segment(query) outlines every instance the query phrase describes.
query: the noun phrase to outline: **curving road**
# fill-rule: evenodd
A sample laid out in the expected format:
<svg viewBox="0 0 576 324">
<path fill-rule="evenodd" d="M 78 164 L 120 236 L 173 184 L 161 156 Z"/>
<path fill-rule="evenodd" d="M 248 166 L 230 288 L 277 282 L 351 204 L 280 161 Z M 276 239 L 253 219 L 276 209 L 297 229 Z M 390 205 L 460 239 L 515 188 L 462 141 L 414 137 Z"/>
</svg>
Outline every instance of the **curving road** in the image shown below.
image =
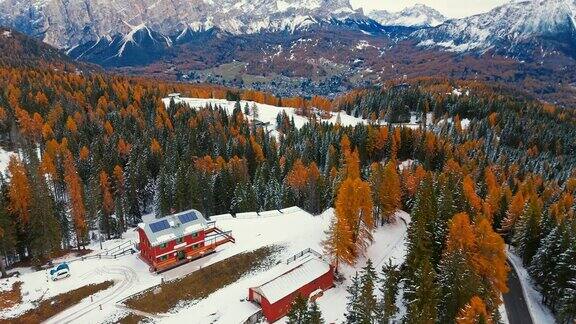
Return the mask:
<svg viewBox="0 0 576 324">
<path fill-rule="evenodd" d="M 530 312 L 528 308 L 527 303 L 524 297 L 522 286 L 515 269 L 512 265 L 509 264 L 510 269 L 508 281 L 509 292 L 503 295 L 504 302 L 508 318 L 509 324 L 534 324 L 530 315 Z"/>
<path fill-rule="evenodd" d="M 45 321 L 44 323 L 55 323 L 53 324 L 70 323 L 76 321 L 93 311 L 98 310 L 102 306 L 115 304 L 126 290 L 138 282 L 137 274 L 133 269 L 123 266 L 117 266 L 115 267 L 110 267 L 95 269 L 95 272 L 110 274 L 121 277 L 120 281 L 116 281 L 112 287 L 104 291 L 97 294 L 98 297 L 93 302 L 87 303 L 84 301 L 65 310 Z"/>
</svg>

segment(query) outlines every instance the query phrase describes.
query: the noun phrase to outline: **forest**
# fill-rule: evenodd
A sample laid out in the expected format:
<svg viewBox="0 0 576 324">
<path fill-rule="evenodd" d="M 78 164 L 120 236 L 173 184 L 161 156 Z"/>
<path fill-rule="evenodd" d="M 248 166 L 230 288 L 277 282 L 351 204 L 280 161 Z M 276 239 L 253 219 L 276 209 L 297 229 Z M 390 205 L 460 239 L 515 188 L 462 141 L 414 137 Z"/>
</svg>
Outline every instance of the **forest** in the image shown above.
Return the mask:
<svg viewBox="0 0 576 324">
<path fill-rule="evenodd" d="M 394 302 L 402 286 L 406 323 L 497 323 L 508 272 L 504 244 L 512 245 L 539 286 L 546 302 L 561 323 L 572 323 L 576 317 L 576 226 L 574 196 L 576 192 L 576 113 L 503 92 L 480 83 L 426 79 L 352 92 L 333 101 L 320 98 L 278 98 L 264 93 L 203 85 L 188 85 L 42 66 L 7 66 L 0 68 L 0 136 L 3 146 L 19 153 L 9 161 L 7 175 L 0 180 L 0 252 L 9 263 L 26 260 L 37 266 L 73 247 L 81 251 L 99 230 L 107 239 L 117 237 L 148 213 L 163 215 L 194 208 L 208 215 L 277 209 L 297 205 L 315 215 L 333 206 L 337 215 L 326 236 L 325 249 L 335 263 L 354 263 L 370 243 L 373 228 L 394 220 L 393 214 L 398 208 L 411 213 L 412 222 L 408 237 L 408 257 L 402 268 L 363 269 L 349 290 L 349 304 L 346 311 L 348 323 L 388 322 L 397 312 Z M 238 102 L 232 115 L 217 105 L 197 110 L 172 102 L 166 108 L 161 99 L 174 91 L 188 97 L 245 100 L 298 108 L 298 113 L 309 117 L 310 123 L 298 129 L 286 114 L 277 116 L 279 137 L 248 121 L 244 107 Z M 353 127 L 327 124 L 316 111 L 342 110 L 370 121 Z M 434 122 L 416 128 L 398 127 L 391 124 L 405 122 L 412 114 L 424 121 L 431 115 Z M 382 298 L 373 295 L 376 286 L 382 290 Z M 455 87 L 469 94 L 454 94 Z M 463 118 L 471 122 L 463 127 Z"/>
</svg>

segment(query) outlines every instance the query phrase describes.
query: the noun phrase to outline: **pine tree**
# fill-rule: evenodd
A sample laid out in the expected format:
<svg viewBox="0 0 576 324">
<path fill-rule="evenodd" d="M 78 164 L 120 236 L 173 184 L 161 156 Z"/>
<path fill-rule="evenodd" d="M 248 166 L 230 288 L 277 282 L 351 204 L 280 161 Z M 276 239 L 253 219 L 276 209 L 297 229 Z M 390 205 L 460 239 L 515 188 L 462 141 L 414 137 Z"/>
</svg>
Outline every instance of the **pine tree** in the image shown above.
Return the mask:
<svg viewBox="0 0 576 324">
<path fill-rule="evenodd" d="M 513 241 L 517 248 L 517 252 L 521 257 L 524 263 L 529 265 L 540 243 L 541 231 L 541 220 L 542 212 L 537 198 L 531 197 L 526 205 L 522 214 L 521 214 L 514 227 Z"/>
<path fill-rule="evenodd" d="M 398 293 L 398 285 L 400 281 L 400 272 L 397 266 L 393 265 L 391 259 L 387 264 L 382 267 L 382 277 L 381 284 L 379 288 L 382 296 L 378 303 L 377 315 L 376 318 L 378 323 L 382 324 L 386 324 L 390 323 L 395 315 L 398 311 L 398 307 L 396 305 L 396 300 Z"/>
<path fill-rule="evenodd" d="M 538 284 L 541 288 L 542 292 L 543 302 L 547 305 L 549 296 L 555 295 L 555 285 L 557 281 L 557 274 L 555 270 L 559 257 L 564 250 L 562 237 L 564 230 L 564 226 L 562 222 L 556 226 L 543 240 L 541 245 L 533 258 L 528 270 L 531 276 Z"/>
<path fill-rule="evenodd" d="M 359 323 L 364 323 L 369 324 L 375 322 L 375 316 L 377 312 L 377 301 L 376 297 L 374 293 L 375 287 L 375 283 L 377 279 L 377 274 L 370 259 L 368 259 L 367 264 L 362 268 L 360 280 L 360 292 L 358 298 L 358 302 L 360 306 L 359 313 Z"/>
<path fill-rule="evenodd" d="M 301 295 L 298 295 L 293 302 L 290 310 L 287 315 L 288 319 L 287 323 L 292 324 L 306 324 L 310 323 L 308 310 L 307 299 Z"/>
<path fill-rule="evenodd" d="M 322 319 L 322 314 L 316 302 L 314 301 L 309 305 L 308 312 L 308 319 L 310 324 L 323 324 L 324 322 L 323 317 Z"/>
<path fill-rule="evenodd" d="M 406 265 L 405 274 L 407 290 L 406 296 L 408 300 L 412 300 L 411 292 L 416 290 L 415 287 L 420 284 L 416 275 L 420 269 L 422 260 L 432 257 L 432 242 L 433 238 L 432 233 L 432 224 L 437 213 L 437 204 L 432 175 L 427 175 L 423 180 L 417 193 L 415 204 L 411 214 L 412 221 L 408 235 Z"/>
<path fill-rule="evenodd" d="M 360 302 L 361 284 L 359 276 L 357 272 L 351 279 L 351 283 L 346 290 L 348 294 L 347 298 L 345 318 L 346 318 L 346 323 L 351 324 L 360 323 L 360 317 L 361 307 Z"/>
<path fill-rule="evenodd" d="M 31 176 L 32 194 L 30 205 L 30 231 L 29 242 L 30 251 L 36 262 L 39 263 L 47 258 L 51 257 L 53 253 L 60 250 L 60 240 L 61 236 L 60 229 L 56 216 L 55 204 L 44 178 L 40 170 L 36 172 L 30 172 Z"/>
<path fill-rule="evenodd" d="M 418 269 L 415 274 L 417 285 L 411 287 L 411 289 L 415 289 L 411 292 L 412 297 L 409 302 L 407 308 L 406 321 L 407 323 L 430 324 L 437 322 L 438 287 L 435 282 L 436 274 L 428 258 L 422 258 Z"/>
</svg>

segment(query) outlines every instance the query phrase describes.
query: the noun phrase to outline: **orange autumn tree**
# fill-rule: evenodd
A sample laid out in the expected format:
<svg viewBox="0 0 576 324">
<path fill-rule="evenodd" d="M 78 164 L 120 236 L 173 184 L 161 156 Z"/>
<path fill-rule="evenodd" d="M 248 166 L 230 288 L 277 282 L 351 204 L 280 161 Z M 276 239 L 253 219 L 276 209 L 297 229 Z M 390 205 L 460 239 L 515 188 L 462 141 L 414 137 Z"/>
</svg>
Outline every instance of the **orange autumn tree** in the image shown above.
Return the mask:
<svg viewBox="0 0 576 324">
<path fill-rule="evenodd" d="M 458 317 L 456 321 L 459 324 L 492 324 L 493 322 L 491 316 L 489 315 L 484 302 L 481 298 L 477 296 L 473 296 L 470 301 L 460 312 Z"/>
<path fill-rule="evenodd" d="M 520 190 L 513 196 L 513 197 L 507 212 L 506 213 L 506 217 L 502 224 L 503 230 L 510 231 L 514 226 L 522 214 L 526 203 L 524 196 Z"/>
<path fill-rule="evenodd" d="M 101 199 L 102 197 L 102 208 L 107 238 L 110 239 L 111 235 L 110 216 L 114 210 L 114 203 L 113 198 L 111 192 L 111 188 L 110 179 L 108 175 L 105 171 L 101 171 L 99 176 Z"/>
<path fill-rule="evenodd" d="M 390 160 L 384 167 L 379 163 L 375 163 L 371 166 L 372 176 L 372 188 L 374 195 L 375 204 L 377 208 L 382 223 L 387 222 L 393 222 L 395 213 L 401 206 L 401 189 L 400 178 L 398 174 L 396 164 L 394 160 Z"/>
<path fill-rule="evenodd" d="M 473 180 L 468 174 L 463 181 L 463 192 L 466 199 L 471 209 L 470 212 L 478 213 L 482 212 L 482 206 L 483 208 L 482 200 L 477 194 L 475 189 L 475 185 Z"/>
<path fill-rule="evenodd" d="M 74 163 L 74 159 L 70 151 L 66 149 L 64 152 L 64 178 L 68 192 L 70 208 L 74 223 L 74 227 L 78 250 L 80 250 L 81 245 L 81 241 L 86 234 L 87 234 L 86 213 L 85 205 L 83 199 L 83 186 Z"/>
<path fill-rule="evenodd" d="M 297 193 L 301 192 L 305 189 L 308 177 L 308 169 L 304 165 L 301 160 L 302 159 L 297 159 L 293 166 L 291 170 L 288 174 L 286 178 L 287 183 L 290 187 L 293 190 Z"/>
<path fill-rule="evenodd" d="M 352 158 L 345 167 L 347 170 L 347 177 L 339 187 L 335 205 L 335 217 L 327 233 L 327 238 L 323 243 L 325 251 L 330 257 L 337 268 L 340 261 L 349 264 L 354 264 L 357 258 L 365 253 L 366 249 L 372 241 L 372 232 L 374 227 L 373 218 L 373 205 L 370 187 L 369 183 L 364 181 L 360 177 L 359 164 L 356 163 L 356 158 Z M 357 156 L 357 152 L 351 152 L 349 156 Z"/>
<path fill-rule="evenodd" d="M 439 282 L 442 288 L 441 307 L 444 311 L 440 315 L 439 322 L 450 322 L 455 319 L 459 311 L 469 300 L 472 296 L 480 287 L 480 279 L 472 267 L 471 264 L 476 248 L 476 239 L 473 227 L 467 213 L 459 213 L 454 216 L 450 222 L 445 247 L 440 264 L 440 271 Z"/>
<path fill-rule="evenodd" d="M 464 307 L 475 294 L 479 294 L 485 298 L 490 309 L 495 310 L 502 302 L 500 296 L 508 290 L 506 283 L 508 272 L 503 239 L 493 231 L 489 220 L 481 217 L 476 224 L 472 224 L 466 213 L 459 213 L 453 217 L 450 225 L 445 248 L 440 266 L 441 271 L 440 280 L 444 293 L 442 300 L 444 310 L 442 321 L 450 321 L 456 318 L 458 311 Z"/>
<path fill-rule="evenodd" d="M 15 156 L 11 156 L 8 166 L 8 171 L 11 177 L 9 185 L 9 189 L 8 193 L 9 197 L 9 210 L 13 213 L 17 215 L 22 226 L 26 225 L 29 221 L 30 213 L 30 202 L 31 198 L 30 183 L 23 163 Z"/>
<path fill-rule="evenodd" d="M 505 243 L 501 236 L 493 231 L 491 224 L 487 219 L 482 218 L 475 227 L 476 243 L 476 251 L 473 259 L 472 264 L 477 273 L 482 277 L 490 293 L 491 301 L 498 305 L 502 302 L 500 298 L 501 294 L 508 291 L 507 283 L 508 273 L 509 269 L 507 265 L 505 250 Z"/>
</svg>

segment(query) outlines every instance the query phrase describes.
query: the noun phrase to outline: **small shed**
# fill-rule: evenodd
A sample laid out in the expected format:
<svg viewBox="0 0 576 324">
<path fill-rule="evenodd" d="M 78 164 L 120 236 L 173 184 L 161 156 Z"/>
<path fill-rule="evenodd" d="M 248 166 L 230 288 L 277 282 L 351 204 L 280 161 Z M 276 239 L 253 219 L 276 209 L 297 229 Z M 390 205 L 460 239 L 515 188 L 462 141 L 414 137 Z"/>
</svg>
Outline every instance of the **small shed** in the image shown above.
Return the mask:
<svg viewBox="0 0 576 324">
<path fill-rule="evenodd" d="M 301 258 L 296 260 L 289 264 L 283 266 L 287 269 L 283 273 L 257 287 L 253 287 L 249 289 L 249 300 L 260 305 L 263 313 L 267 320 L 272 323 L 282 318 L 289 312 L 292 303 L 299 295 L 309 298 L 312 296 L 319 296 L 324 291 L 334 286 L 334 270 L 331 265 L 319 257 L 310 253 Z"/>
</svg>

